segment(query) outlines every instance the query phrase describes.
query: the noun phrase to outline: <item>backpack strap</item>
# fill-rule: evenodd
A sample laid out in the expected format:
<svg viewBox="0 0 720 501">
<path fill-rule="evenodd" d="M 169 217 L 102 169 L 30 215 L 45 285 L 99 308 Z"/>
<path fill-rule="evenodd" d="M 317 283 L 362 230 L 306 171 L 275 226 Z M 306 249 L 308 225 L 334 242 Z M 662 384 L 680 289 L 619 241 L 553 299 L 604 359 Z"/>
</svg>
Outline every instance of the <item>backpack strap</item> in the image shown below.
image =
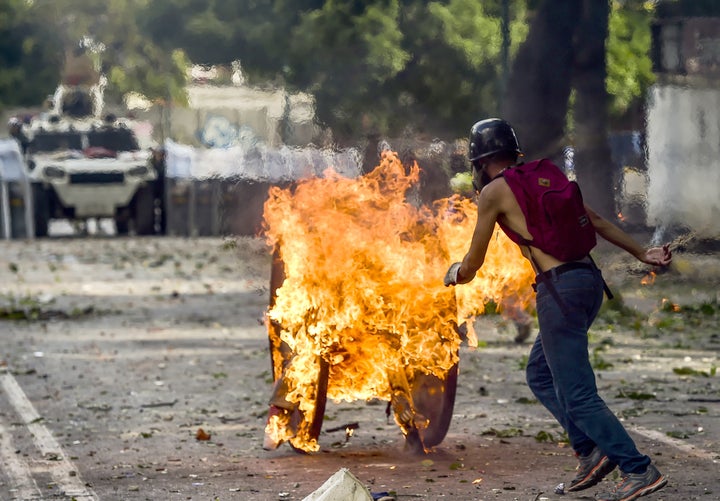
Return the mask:
<svg viewBox="0 0 720 501">
<path fill-rule="evenodd" d="M 510 228 L 506 225 L 498 221 L 499 225 L 505 234 L 514 242 L 519 245 L 523 245 L 529 247 L 533 246 L 533 241 L 528 239 L 524 237 L 514 230 Z M 505 169 L 497 175 L 491 180 L 494 180 L 505 176 L 505 171 L 508 169 Z M 516 167 L 524 165 L 524 162 L 520 162 L 511 167 Z M 538 273 L 540 269 L 534 261 L 533 257 L 533 263 Z M 521 205 L 521 210 L 524 214 L 525 210 L 524 212 Z M 517 203 L 520 203 L 519 199 Z"/>
<path fill-rule="evenodd" d="M 499 221 L 496 221 L 506 235 L 514 242 L 518 245 L 530 247 L 533 245 L 533 241 L 525 238 L 517 232 L 510 228 L 505 224 Z"/>
<path fill-rule="evenodd" d="M 609 287 L 603 276 L 603 286 L 606 296 L 608 300 L 613 300 L 614 296 Z M 588 256 L 591 262 L 595 267 L 599 269 L 596 264 L 594 260 L 590 254 L 588 254 Z"/>
</svg>

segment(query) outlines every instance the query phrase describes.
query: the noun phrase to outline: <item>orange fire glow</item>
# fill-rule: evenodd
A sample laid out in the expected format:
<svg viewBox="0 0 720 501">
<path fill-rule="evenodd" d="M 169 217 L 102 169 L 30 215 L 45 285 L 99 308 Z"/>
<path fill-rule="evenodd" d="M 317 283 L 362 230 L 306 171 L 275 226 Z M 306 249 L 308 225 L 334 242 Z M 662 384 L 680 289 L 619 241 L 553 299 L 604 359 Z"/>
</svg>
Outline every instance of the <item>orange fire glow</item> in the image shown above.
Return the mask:
<svg viewBox="0 0 720 501">
<path fill-rule="evenodd" d="M 438 201 L 431 207 L 413 205 L 413 190 L 419 183 L 420 170 L 417 164 L 406 170 L 395 153 L 385 152 L 377 169 L 356 179 L 345 178 L 328 169 L 322 178 L 303 180 L 290 189 L 272 188 L 264 210 L 266 240 L 279 251 L 286 277 L 267 313 L 268 321 L 281 326 L 280 337 L 293 353 L 292 363 L 283 368 L 274 365 L 274 377 L 283 377 L 284 400 L 304 411 L 311 411 L 318 356 L 328 364 L 327 397 L 335 402 L 377 399 L 390 401 L 394 387 L 403 386 L 418 371 L 443 378 L 458 360 L 461 339 L 456 327 L 466 321 L 470 345 L 478 345 L 472 326 L 474 316 L 484 313 L 485 305 L 493 301 L 499 308 L 532 308 L 534 272 L 517 247 L 498 229 L 479 275 L 469 284 L 458 287 L 443 287 L 443 277 L 450 263 L 461 260 L 468 247 L 476 219 L 476 209 L 472 200 L 456 196 Z M 279 442 L 288 441 L 295 447 L 309 452 L 319 449 L 316 440 L 307 438 L 307 425 L 289 424 L 287 414 L 279 413 L 269 418 L 265 433 Z M 415 416 L 415 425 L 422 429 L 422 416 Z"/>
<path fill-rule="evenodd" d="M 661 301 L 661 309 L 664 311 L 669 311 L 677 313 L 683 310 L 682 309 L 678 304 L 672 302 L 668 299 L 664 297 Z"/>
<path fill-rule="evenodd" d="M 645 275 L 641 280 L 641 285 L 650 285 L 654 284 L 656 277 L 656 273 L 652 271 L 651 271 Z"/>
</svg>

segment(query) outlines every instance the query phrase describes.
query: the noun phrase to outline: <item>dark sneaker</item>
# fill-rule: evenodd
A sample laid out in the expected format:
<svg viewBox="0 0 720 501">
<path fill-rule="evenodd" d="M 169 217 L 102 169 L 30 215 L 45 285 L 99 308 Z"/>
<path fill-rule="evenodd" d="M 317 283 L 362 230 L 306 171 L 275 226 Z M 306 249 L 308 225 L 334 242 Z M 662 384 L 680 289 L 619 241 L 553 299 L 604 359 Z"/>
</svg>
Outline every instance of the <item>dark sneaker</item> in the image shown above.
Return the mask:
<svg viewBox="0 0 720 501">
<path fill-rule="evenodd" d="M 650 464 L 644 474 L 623 474 L 622 479 L 613 490 L 612 492 L 599 495 L 596 499 L 602 501 L 630 501 L 659 490 L 667 484 L 667 478 L 659 472 L 655 466 Z"/>
<path fill-rule="evenodd" d="M 577 469 L 577 475 L 571 482 L 567 490 L 569 492 L 573 492 L 583 490 L 593 486 L 600 482 L 605 476 L 615 469 L 616 465 L 596 446 L 588 456 L 578 456 L 579 462 Z"/>
</svg>

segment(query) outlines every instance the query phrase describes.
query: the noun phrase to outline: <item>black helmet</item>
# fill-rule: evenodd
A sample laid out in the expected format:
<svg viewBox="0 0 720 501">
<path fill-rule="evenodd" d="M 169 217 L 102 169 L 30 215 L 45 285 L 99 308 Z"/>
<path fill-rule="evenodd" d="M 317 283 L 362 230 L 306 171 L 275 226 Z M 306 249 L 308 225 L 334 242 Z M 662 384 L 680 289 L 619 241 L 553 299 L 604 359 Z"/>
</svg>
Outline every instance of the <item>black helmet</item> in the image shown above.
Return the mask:
<svg viewBox="0 0 720 501">
<path fill-rule="evenodd" d="M 522 154 L 517 138 L 513 129 L 510 124 L 503 120 L 498 118 L 491 118 L 479 121 L 472 126 L 469 141 L 470 142 L 468 155 L 471 162 L 474 162 L 482 158 L 501 152 L 510 152 L 518 154 Z"/>
</svg>

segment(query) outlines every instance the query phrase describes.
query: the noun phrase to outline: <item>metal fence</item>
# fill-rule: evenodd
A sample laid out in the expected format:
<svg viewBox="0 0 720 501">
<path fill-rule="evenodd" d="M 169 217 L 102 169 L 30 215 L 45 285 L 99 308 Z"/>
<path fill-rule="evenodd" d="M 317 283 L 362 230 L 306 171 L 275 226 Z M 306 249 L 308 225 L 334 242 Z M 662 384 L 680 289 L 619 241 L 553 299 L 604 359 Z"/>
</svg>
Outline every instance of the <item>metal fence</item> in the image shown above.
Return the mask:
<svg viewBox="0 0 720 501">
<path fill-rule="evenodd" d="M 2 238 L 8 240 L 14 238 L 33 238 L 35 234 L 34 227 L 32 192 L 20 148 L 16 140 L 12 139 L 0 139 L 0 227 Z"/>
<path fill-rule="evenodd" d="M 288 147 L 274 148 L 261 146 L 208 149 L 197 148 L 168 141 L 165 143 L 166 159 L 164 206 L 167 210 L 166 233 L 170 235 L 186 236 L 237 235 L 256 235 L 261 229 L 264 204 L 271 186 L 286 186 L 293 182 L 307 177 L 322 176 L 324 171 L 330 167 L 341 175 L 352 177 L 359 175 L 361 167 L 361 157 L 356 150 L 323 150 L 311 147 L 295 148 Z"/>
</svg>

